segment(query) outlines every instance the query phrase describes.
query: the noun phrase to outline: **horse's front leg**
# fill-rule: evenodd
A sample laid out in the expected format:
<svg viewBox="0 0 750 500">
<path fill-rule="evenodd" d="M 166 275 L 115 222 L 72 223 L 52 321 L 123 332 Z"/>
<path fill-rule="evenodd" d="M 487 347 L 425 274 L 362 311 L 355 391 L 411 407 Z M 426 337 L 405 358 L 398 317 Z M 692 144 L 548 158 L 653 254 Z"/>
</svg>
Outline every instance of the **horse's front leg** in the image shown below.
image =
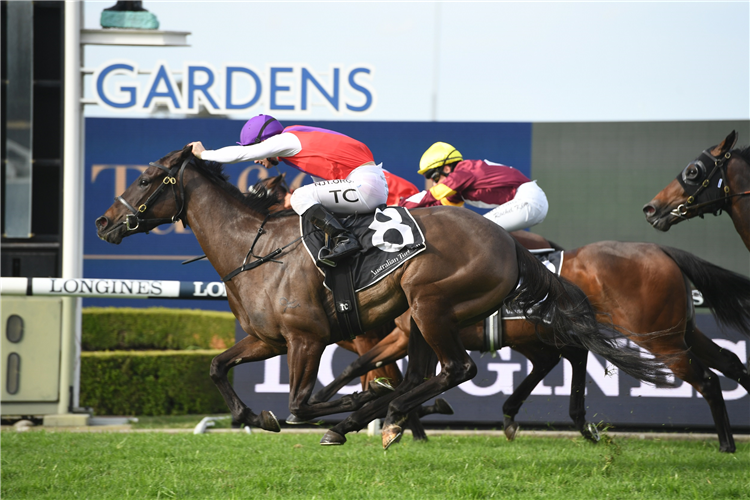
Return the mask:
<svg viewBox="0 0 750 500">
<path fill-rule="evenodd" d="M 229 369 L 243 363 L 268 359 L 281 353 L 276 349 L 254 337 L 248 336 L 235 344 L 235 345 L 213 359 L 211 364 L 210 375 L 230 410 L 233 420 L 238 423 L 250 425 L 274 432 L 280 432 L 280 426 L 272 412 L 263 410 L 259 415 L 254 414 L 240 399 L 229 382 L 227 376 Z"/>
<path fill-rule="evenodd" d="M 345 396 L 335 401 L 311 403 L 310 401 L 312 392 L 316 383 L 320 360 L 326 343 L 316 340 L 302 339 L 297 335 L 295 340 L 289 343 L 287 355 L 289 369 L 290 385 L 289 405 L 291 413 L 295 416 L 295 421 L 309 421 L 322 416 L 357 410 L 366 403 L 385 393 L 391 392 L 392 388 L 371 383 L 368 391 Z"/>
<path fill-rule="evenodd" d="M 354 378 L 364 375 L 373 370 L 401 359 L 407 354 L 408 338 L 399 331 L 387 336 L 373 347 L 344 369 L 345 370 L 327 386 L 311 397 L 310 404 L 327 401 Z M 397 379 L 391 385 L 396 386 L 401 380 Z"/>
</svg>

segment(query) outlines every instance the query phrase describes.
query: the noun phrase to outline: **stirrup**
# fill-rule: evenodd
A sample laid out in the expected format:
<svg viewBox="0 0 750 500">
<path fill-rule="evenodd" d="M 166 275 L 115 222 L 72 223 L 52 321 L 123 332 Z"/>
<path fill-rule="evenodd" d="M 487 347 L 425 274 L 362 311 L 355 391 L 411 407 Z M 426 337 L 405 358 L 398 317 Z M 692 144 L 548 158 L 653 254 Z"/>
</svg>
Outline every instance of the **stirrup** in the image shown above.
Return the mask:
<svg viewBox="0 0 750 500">
<path fill-rule="evenodd" d="M 326 248 L 328 247 L 321 247 L 318 253 L 317 260 L 316 262 L 332 268 L 337 267 L 337 263 L 331 260 L 324 257 L 321 257 L 321 253 L 328 249 Z"/>
</svg>

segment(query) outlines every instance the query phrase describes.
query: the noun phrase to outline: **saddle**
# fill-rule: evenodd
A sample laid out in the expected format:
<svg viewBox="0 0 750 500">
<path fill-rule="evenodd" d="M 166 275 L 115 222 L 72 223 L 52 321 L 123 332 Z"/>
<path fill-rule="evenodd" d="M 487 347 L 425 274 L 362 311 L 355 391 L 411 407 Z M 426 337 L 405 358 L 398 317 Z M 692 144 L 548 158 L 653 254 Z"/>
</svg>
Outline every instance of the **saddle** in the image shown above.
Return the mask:
<svg viewBox="0 0 750 500">
<path fill-rule="evenodd" d="M 502 346 L 503 327 L 502 320 L 520 320 L 525 319 L 523 312 L 512 307 L 510 303 L 512 300 L 513 292 L 505 300 L 500 309 L 485 319 L 484 326 L 484 347 L 482 352 L 489 352 L 494 354 Z M 528 250 L 551 272 L 560 276 L 564 258 L 564 251 L 551 248 L 539 248 Z M 525 246 L 525 241 L 518 239 Z M 516 233 L 512 233 L 514 237 Z"/>
<path fill-rule="evenodd" d="M 333 268 L 318 269 L 324 276 L 324 286 L 333 293 L 335 309 L 342 333 L 342 340 L 350 340 L 364 332 L 360 322 L 355 294 L 375 284 L 393 272 L 406 262 L 426 249 L 424 235 L 408 210 L 404 208 L 383 206 L 377 208 L 374 213 L 364 214 L 356 214 L 340 219 L 341 224 L 358 238 L 362 247 L 361 251 L 349 258 L 341 261 Z M 321 249 L 330 244 L 323 232 L 301 218 L 300 222 L 304 245 L 312 260 L 316 262 Z"/>
</svg>

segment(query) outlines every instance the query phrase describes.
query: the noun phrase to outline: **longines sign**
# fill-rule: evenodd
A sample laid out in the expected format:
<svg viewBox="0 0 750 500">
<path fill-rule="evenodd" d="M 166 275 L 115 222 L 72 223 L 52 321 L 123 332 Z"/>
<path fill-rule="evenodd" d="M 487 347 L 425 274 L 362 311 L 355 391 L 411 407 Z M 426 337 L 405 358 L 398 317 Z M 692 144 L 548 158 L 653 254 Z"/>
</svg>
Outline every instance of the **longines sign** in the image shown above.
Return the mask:
<svg viewBox="0 0 750 500">
<path fill-rule="evenodd" d="M 234 64 L 226 63 L 218 70 L 207 62 L 184 62 L 179 83 L 166 62 L 159 62 L 150 70 L 139 69 L 135 62 L 124 60 L 107 62 L 94 71 L 92 83 L 93 93 L 98 104 L 111 110 L 126 112 L 130 111 L 151 112 L 157 104 L 166 105 L 172 113 L 197 114 L 202 106 L 212 114 L 247 113 L 257 107 L 283 116 L 283 112 L 311 112 L 312 106 L 324 105 L 336 114 L 360 115 L 374 108 L 376 98 L 372 83 L 374 69 L 367 65 L 348 67 L 333 64 L 326 71 L 316 71 L 305 64 L 286 64 L 270 65 L 263 71 L 242 63 Z M 147 82 L 144 86 L 138 74 L 149 74 Z"/>
<path fill-rule="evenodd" d="M 55 296 L 131 298 L 143 298 L 221 300 L 226 300 L 226 291 L 224 283 L 220 282 L 145 280 L 117 279 L 75 279 L 53 278 L 5 278 L 1 279 L 2 287 L 2 295 Z"/>
</svg>

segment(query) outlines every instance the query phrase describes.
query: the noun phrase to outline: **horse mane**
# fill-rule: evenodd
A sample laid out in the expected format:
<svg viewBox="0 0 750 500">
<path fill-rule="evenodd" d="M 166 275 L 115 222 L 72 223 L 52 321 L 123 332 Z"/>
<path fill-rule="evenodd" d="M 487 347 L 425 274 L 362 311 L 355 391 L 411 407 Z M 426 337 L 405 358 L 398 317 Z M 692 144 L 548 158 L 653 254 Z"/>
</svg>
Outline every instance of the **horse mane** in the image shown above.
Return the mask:
<svg viewBox="0 0 750 500">
<path fill-rule="evenodd" d="M 195 156 L 191 155 L 191 162 L 201 174 L 211 182 L 240 202 L 246 207 L 263 215 L 270 215 L 271 217 L 288 216 L 295 214 L 295 211 L 287 210 L 271 213 L 269 208 L 278 202 L 272 197 L 265 197 L 261 198 L 244 193 L 233 184 L 228 181 L 229 176 L 224 173 L 224 164 L 217 162 L 203 160 Z M 159 160 L 159 163 L 166 166 L 172 165 L 181 159 L 182 150 L 176 150 L 169 153 Z"/>
<path fill-rule="evenodd" d="M 736 149 L 731 152 L 741 157 L 747 164 L 750 164 L 750 146 L 744 146 L 746 147 Z"/>
</svg>

